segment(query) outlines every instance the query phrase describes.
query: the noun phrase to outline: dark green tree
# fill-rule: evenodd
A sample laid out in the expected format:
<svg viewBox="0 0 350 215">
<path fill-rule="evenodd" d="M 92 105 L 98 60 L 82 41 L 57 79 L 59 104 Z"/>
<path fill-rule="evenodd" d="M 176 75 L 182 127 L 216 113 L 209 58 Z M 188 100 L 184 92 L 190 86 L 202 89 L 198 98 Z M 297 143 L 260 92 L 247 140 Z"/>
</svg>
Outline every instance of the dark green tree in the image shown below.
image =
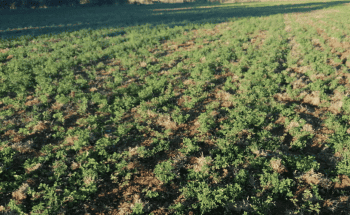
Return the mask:
<svg viewBox="0 0 350 215">
<path fill-rule="evenodd" d="M 117 3 L 119 5 L 125 5 L 127 2 L 127 0 L 90 0 L 92 6 L 100 6 L 109 5 L 113 5 Z"/>
<path fill-rule="evenodd" d="M 13 2 L 12 0 L 11 1 L 9 0 L 0 0 L 0 8 L 3 9 L 9 9 L 11 5 Z"/>
</svg>

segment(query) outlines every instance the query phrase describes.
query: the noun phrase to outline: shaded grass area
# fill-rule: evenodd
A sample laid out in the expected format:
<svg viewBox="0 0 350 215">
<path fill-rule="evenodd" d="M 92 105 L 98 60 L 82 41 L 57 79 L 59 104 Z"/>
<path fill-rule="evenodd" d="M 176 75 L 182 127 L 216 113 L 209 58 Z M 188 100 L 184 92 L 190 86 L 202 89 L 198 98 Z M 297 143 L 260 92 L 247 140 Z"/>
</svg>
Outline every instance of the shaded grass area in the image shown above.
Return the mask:
<svg viewBox="0 0 350 215">
<path fill-rule="evenodd" d="M 84 29 L 96 30 L 102 28 L 115 28 L 135 26 L 147 24 L 154 26 L 165 24 L 171 28 L 175 26 L 184 26 L 189 23 L 197 24 L 209 22 L 223 22 L 228 19 L 234 17 L 241 17 L 239 18 L 267 16 L 279 14 L 301 12 L 308 12 L 338 5 L 347 1 L 330 1 L 328 2 L 315 2 L 307 3 L 297 2 L 292 5 L 287 2 L 265 3 L 244 3 L 244 5 L 238 4 L 203 3 L 199 4 L 195 2 L 186 4 L 169 4 L 143 5 L 137 6 L 133 5 L 117 6 L 90 7 L 84 8 L 53 8 L 33 10 L 29 9 L 27 13 L 21 12 L 24 10 L 12 10 L 8 13 L 2 13 L 1 38 L 19 38 L 23 36 L 57 35 L 66 32 L 72 32 Z"/>
</svg>

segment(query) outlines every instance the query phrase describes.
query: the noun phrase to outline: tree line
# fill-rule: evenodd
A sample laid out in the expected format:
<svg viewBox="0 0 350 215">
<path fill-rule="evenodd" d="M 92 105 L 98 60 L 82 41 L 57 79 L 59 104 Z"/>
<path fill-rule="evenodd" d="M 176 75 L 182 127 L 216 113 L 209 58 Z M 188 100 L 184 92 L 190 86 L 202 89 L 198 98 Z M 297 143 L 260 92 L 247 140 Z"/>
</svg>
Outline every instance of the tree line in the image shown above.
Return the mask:
<svg viewBox="0 0 350 215">
<path fill-rule="evenodd" d="M 62 5 L 69 6 L 76 6 L 80 5 L 80 0 L 29 0 L 0 0 L 0 9 L 10 9 L 11 5 L 14 3 L 16 8 L 32 8 L 33 6 L 38 7 L 45 4 L 47 7 L 51 7 L 64 6 Z M 89 0 L 91 6 L 92 6 L 113 5 L 117 3 L 118 3 L 118 5 L 126 4 L 128 0 Z"/>
</svg>

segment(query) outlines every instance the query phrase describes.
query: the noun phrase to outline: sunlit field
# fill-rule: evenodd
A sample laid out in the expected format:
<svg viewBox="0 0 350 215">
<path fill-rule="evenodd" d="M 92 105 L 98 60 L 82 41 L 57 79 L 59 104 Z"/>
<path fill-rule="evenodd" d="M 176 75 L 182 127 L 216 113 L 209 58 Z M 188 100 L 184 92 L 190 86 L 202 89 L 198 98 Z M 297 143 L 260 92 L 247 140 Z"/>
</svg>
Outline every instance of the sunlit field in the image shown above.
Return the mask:
<svg viewBox="0 0 350 215">
<path fill-rule="evenodd" d="M 168 214 L 185 215 L 244 214 L 248 215 L 321 214 L 349 214 L 350 156 L 350 59 L 350 1 L 290 2 L 199 3 L 108 6 L 99 7 L 30 9 L 25 13 L 14 10 L 1 11 L 0 48 L 0 210 L 3 214 L 78 214 Z"/>
</svg>

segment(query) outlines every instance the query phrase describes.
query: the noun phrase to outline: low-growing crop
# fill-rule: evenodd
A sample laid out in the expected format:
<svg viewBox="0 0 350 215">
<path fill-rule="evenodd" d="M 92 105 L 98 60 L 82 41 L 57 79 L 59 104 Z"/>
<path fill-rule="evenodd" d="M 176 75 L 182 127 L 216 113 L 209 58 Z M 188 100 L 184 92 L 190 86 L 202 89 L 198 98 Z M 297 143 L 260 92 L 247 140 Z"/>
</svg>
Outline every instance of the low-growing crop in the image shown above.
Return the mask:
<svg viewBox="0 0 350 215">
<path fill-rule="evenodd" d="M 38 25 L 47 27 L 47 23 L 63 24 L 51 29 L 26 29 L 28 16 L 22 15 L 23 22 L 12 22 L 14 14 L 4 14 L 1 18 L 9 28 L 1 29 L 0 54 L 0 212 L 6 214 L 200 214 L 349 214 L 350 139 L 349 58 L 349 6 L 345 1 L 311 2 L 294 1 L 229 4 L 188 4 L 184 7 L 159 5 L 88 8 L 78 9 L 67 18 L 61 10 L 61 18 L 52 13 L 45 22 L 40 14 L 31 13 Z M 67 25 L 73 20 L 81 23 L 80 30 Z M 21 38 L 10 30 L 16 27 L 22 29 Z"/>
</svg>

